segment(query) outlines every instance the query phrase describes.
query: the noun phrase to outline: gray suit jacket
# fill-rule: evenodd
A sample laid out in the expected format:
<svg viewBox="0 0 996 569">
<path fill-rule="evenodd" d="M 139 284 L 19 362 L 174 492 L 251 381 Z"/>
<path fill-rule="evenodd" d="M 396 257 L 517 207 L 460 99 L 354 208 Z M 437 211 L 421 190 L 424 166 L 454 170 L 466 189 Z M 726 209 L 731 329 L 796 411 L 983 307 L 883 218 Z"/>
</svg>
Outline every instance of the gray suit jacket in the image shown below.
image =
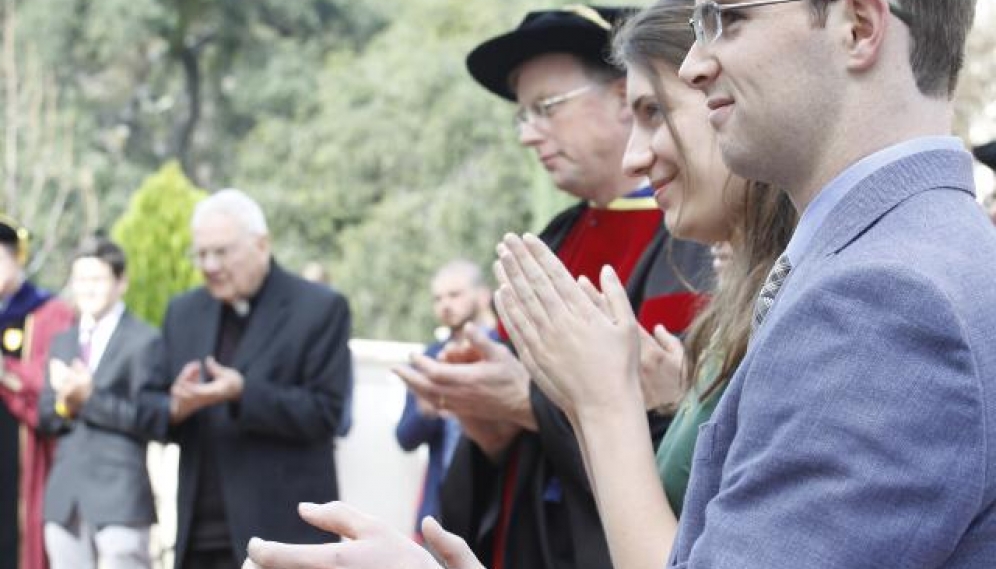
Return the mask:
<svg viewBox="0 0 996 569">
<path fill-rule="evenodd" d="M 249 323 L 234 355 L 233 366 L 244 375 L 244 390 L 238 402 L 202 409 L 174 428 L 169 428 L 169 436 L 181 446 L 178 492 L 176 558 L 178 567 L 186 553 L 191 533 L 201 460 L 216 459 L 234 557 L 241 565 L 251 536 L 287 542 L 319 543 L 330 540 L 328 534 L 303 522 L 296 511 L 299 501 L 327 502 L 338 498 L 332 441 L 342 415 L 343 403 L 351 374 L 351 359 L 348 345 L 351 321 L 347 299 L 331 288 L 306 281 L 288 273 L 273 262 L 268 278 L 255 299 Z M 163 325 L 166 370 L 144 401 L 152 407 L 155 392 L 165 393 L 184 365 L 212 354 L 217 340 L 222 305 L 202 287 L 172 299 Z M 168 426 L 168 398 L 160 396 L 158 431 L 165 437 Z M 204 437 L 212 437 L 217 456 L 206 457 L 202 451 Z"/>
<path fill-rule="evenodd" d="M 838 204 L 816 234 L 810 250 L 794 267 L 713 416 L 700 430 L 689 489 L 670 566 L 695 569 L 798 568 L 991 568 L 996 566 L 996 347 L 996 232 L 973 199 L 971 159 L 967 152 L 931 151 L 905 158 L 865 178 Z"/>
<path fill-rule="evenodd" d="M 154 503 L 146 465 L 146 441 L 154 435 L 154 417 L 137 402 L 140 391 L 150 379 L 159 375 L 162 345 L 158 332 L 125 312 L 111 336 L 105 351 L 93 375 L 94 391 L 75 420 L 65 420 L 54 413 L 55 394 L 47 377 L 39 403 L 39 430 L 59 437 L 54 464 L 46 486 L 44 512 L 45 521 L 68 525 L 75 505 L 84 520 L 96 526 L 112 524 L 149 525 L 155 521 Z M 68 363 L 79 356 L 78 327 L 74 326 L 53 339 L 49 357 Z"/>
</svg>

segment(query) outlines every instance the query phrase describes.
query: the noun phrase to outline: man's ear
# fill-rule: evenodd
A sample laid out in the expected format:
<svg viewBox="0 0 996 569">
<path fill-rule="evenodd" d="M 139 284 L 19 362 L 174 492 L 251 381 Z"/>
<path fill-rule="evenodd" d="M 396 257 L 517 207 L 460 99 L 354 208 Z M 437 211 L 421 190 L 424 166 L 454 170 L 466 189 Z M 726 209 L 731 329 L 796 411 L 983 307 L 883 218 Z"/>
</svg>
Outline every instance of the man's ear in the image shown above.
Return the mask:
<svg viewBox="0 0 996 569">
<path fill-rule="evenodd" d="M 256 245 L 257 249 L 267 254 L 268 257 L 271 252 L 271 243 L 269 235 L 261 235 L 256 237 Z"/>
<path fill-rule="evenodd" d="M 889 0 L 845 0 L 841 3 L 843 33 L 846 35 L 843 40 L 847 49 L 847 69 L 853 71 L 866 71 L 875 65 L 881 55 L 886 35 L 887 27 L 892 24 L 889 4 Z"/>
</svg>

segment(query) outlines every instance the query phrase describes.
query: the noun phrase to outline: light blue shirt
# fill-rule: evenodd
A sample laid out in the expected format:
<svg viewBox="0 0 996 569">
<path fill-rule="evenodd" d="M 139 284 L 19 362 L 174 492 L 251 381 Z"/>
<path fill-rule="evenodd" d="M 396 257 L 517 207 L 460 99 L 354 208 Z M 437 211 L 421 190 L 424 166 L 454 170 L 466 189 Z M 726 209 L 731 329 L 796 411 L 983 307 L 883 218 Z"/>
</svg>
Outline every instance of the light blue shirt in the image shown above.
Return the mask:
<svg viewBox="0 0 996 569">
<path fill-rule="evenodd" d="M 966 152 L 964 145 L 959 138 L 951 136 L 929 136 L 912 139 L 886 148 L 863 158 L 847 168 L 825 186 L 808 206 L 801 217 L 786 250 L 790 262 L 794 268 L 809 249 L 812 238 L 837 204 L 855 187 L 865 178 L 891 163 L 921 152 L 937 150 L 953 150 Z"/>
</svg>

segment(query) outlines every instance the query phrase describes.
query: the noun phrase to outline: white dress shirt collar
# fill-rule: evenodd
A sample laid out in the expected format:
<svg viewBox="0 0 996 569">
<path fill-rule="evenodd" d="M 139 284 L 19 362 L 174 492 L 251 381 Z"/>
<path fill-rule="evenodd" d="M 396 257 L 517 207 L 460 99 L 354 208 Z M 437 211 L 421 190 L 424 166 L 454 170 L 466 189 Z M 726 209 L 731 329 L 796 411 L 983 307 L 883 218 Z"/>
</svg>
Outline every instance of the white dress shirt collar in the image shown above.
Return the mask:
<svg viewBox="0 0 996 569">
<path fill-rule="evenodd" d="M 82 315 L 80 319 L 78 342 L 82 345 L 89 341 L 89 352 L 88 367 L 91 372 L 95 371 L 105 351 L 110 338 L 117 327 L 125 310 L 124 302 L 119 301 L 96 322 L 91 315 Z"/>
</svg>

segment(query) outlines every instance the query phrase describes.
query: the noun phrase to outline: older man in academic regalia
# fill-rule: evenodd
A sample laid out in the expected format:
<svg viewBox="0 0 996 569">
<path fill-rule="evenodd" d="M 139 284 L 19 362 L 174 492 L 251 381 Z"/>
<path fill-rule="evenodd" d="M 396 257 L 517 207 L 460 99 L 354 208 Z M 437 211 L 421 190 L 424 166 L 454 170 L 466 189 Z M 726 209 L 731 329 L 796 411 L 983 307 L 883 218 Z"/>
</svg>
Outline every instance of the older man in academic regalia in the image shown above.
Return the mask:
<svg viewBox="0 0 996 569">
<path fill-rule="evenodd" d="M 28 232 L 12 219 L 0 215 L 0 347 L 2 351 L 2 364 L 0 368 L 0 415 L 0 569 L 46 569 L 42 529 L 42 502 L 45 480 L 52 459 L 52 443 L 40 437 L 35 430 L 37 423 L 37 403 L 44 379 L 44 370 L 51 338 L 71 325 L 74 315 L 70 307 L 25 279 L 23 267 L 27 256 Z"/>
</svg>

